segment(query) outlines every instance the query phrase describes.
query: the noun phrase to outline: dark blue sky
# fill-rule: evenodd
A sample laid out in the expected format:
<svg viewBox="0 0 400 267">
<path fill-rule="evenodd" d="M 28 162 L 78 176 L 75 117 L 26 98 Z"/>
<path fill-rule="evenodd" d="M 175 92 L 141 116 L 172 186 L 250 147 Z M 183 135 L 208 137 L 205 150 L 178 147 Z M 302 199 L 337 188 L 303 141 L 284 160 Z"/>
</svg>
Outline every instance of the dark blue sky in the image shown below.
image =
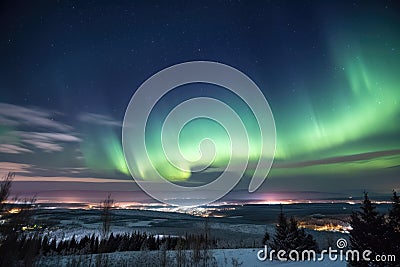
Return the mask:
<svg viewBox="0 0 400 267">
<path fill-rule="evenodd" d="M 0 160 L 3 170 L 13 170 L 26 180 L 33 181 L 38 177 L 45 177 L 54 182 L 64 183 L 70 177 L 131 180 L 118 166 L 121 155 L 121 125 L 126 108 L 136 89 L 153 74 L 168 66 L 194 60 L 204 60 L 225 63 L 242 71 L 255 81 L 269 102 L 275 118 L 277 131 L 276 173 L 272 172 L 271 189 L 282 190 L 294 181 L 293 191 L 342 191 L 339 187 L 331 188 L 336 179 L 344 179 L 345 189 L 355 192 L 358 188 L 389 192 L 398 185 L 398 167 L 400 163 L 399 123 L 400 105 L 398 69 L 400 65 L 400 29 L 399 7 L 392 1 L 164 1 L 3 1 L 0 5 Z M 378 185 L 373 176 L 383 175 L 382 183 Z M 261 190 L 268 193 L 267 183 Z M 364 179 L 364 172 L 372 177 Z"/>
<path fill-rule="evenodd" d="M 197 60 L 208 60 L 225 62 L 244 70 L 260 84 L 283 83 L 272 79 L 284 71 L 291 80 L 295 80 L 305 72 L 312 72 L 313 60 L 322 65 L 328 65 L 324 26 L 320 18 L 324 6 L 301 2 L 282 3 L 252 2 L 245 4 L 238 2 L 212 2 L 133 3 L 95 2 L 44 1 L 36 3 L 3 3 L 1 20 L 2 28 L 1 56 L 2 80 L 2 97 L 4 101 L 40 105 L 60 109 L 65 112 L 80 112 L 82 108 L 91 111 L 98 111 L 99 106 L 121 117 L 128 99 L 132 93 L 149 75 L 167 66 L 186 61 Z M 270 94 L 280 94 L 277 89 Z"/>
</svg>

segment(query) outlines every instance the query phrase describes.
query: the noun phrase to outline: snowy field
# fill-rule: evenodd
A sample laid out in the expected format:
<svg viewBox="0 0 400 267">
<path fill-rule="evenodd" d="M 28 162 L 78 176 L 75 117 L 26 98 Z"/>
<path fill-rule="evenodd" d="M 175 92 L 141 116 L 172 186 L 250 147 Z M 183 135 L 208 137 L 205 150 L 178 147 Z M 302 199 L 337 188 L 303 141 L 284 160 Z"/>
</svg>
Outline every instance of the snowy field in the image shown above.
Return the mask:
<svg viewBox="0 0 400 267">
<path fill-rule="evenodd" d="M 261 240 L 266 230 L 273 235 L 275 221 L 279 212 L 279 205 L 247 205 L 243 206 L 227 206 L 212 208 L 208 218 L 185 213 L 160 210 L 120 209 L 112 210 L 111 233 L 130 233 L 135 231 L 144 232 L 154 235 L 166 235 L 183 236 L 187 234 L 195 234 L 203 231 L 206 220 L 212 237 L 219 240 L 220 248 L 233 248 L 256 247 L 261 246 Z M 43 228 L 43 234 L 58 240 L 71 239 L 73 235 L 78 240 L 86 235 L 100 235 L 102 226 L 100 217 L 101 211 L 94 209 L 71 209 L 61 208 L 49 209 L 43 208 L 36 211 L 36 220 Z M 295 216 L 301 220 L 315 218 L 327 220 L 340 219 L 351 212 L 353 205 L 343 204 L 291 204 L 284 207 L 285 213 L 289 216 Z M 318 231 L 306 230 L 312 234 L 322 248 L 340 238 L 346 238 L 347 235 L 338 232 Z"/>
</svg>

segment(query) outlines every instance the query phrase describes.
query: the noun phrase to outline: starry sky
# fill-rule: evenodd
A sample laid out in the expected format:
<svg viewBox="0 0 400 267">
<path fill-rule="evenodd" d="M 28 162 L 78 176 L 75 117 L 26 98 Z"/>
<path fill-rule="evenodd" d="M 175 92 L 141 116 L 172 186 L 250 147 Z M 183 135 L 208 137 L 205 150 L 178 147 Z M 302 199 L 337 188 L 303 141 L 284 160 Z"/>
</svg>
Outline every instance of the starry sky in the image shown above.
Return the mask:
<svg viewBox="0 0 400 267">
<path fill-rule="evenodd" d="M 36 193 L 41 201 L 76 201 L 102 198 L 112 191 L 116 199 L 133 201 L 146 198 L 131 178 L 121 144 L 122 123 L 127 106 L 136 89 L 153 74 L 174 64 L 197 60 L 215 61 L 232 66 L 248 75 L 258 86 L 268 101 L 275 119 L 277 140 L 275 159 L 269 177 L 255 194 L 246 193 L 249 177 L 245 176 L 231 195 L 242 199 L 267 199 L 276 192 L 282 192 L 294 199 L 305 192 L 321 196 L 345 197 L 366 191 L 390 194 L 392 189 L 400 190 L 400 25 L 399 6 L 393 1 L 202 1 L 198 2 L 176 1 L 165 2 L 145 1 L 2 1 L 0 7 L 0 173 L 15 172 L 14 192 L 22 195 Z M 151 115 L 146 134 L 150 156 L 159 172 L 174 181 L 183 181 L 188 184 L 207 183 L 223 170 L 228 146 L 224 129 L 210 121 L 192 121 L 182 133 L 180 143 L 183 152 L 196 159 L 198 141 L 208 136 L 216 141 L 217 156 L 212 168 L 202 173 L 182 172 L 166 164 L 162 154 L 160 135 L 160 124 L 174 106 L 188 99 L 201 96 L 214 97 L 230 105 L 251 129 L 254 125 L 254 118 L 247 107 L 236 97 L 222 88 L 205 84 L 191 84 L 175 90 L 164 97 Z M 138 158 L 133 173 L 147 180 L 146 168 Z M 260 144 L 256 131 L 250 130 L 250 152 Z M 246 174 L 254 171 L 250 162 Z"/>
</svg>

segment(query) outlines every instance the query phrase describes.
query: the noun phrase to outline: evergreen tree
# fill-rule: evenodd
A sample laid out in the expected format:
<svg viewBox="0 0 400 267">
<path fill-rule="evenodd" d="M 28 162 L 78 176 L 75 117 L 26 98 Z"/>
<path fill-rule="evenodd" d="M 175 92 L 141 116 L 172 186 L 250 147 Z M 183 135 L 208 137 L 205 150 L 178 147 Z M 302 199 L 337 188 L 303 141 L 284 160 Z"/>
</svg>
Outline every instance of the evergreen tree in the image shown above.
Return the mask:
<svg viewBox="0 0 400 267">
<path fill-rule="evenodd" d="M 57 249 L 57 247 L 56 238 L 52 238 L 52 240 L 50 244 L 50 249 L 51 253 L 55 253 Z"/>
<path fill-rule="evenodd" d="M 268 232 L 269 231 L 266 231 L 262 240 L 262 244 L 265 245 L 267 244 L 270 238 L 270 236 Z"/>
<path fill-rule="evenodd" d="M 303 250 L 307 249 L 308 250 L 313 250 L 317 251 L 319 250 L 318 245 L 316 241 L 311 234 L 305 234 L 305 232 L 303 228 L 299 230 L 301 230 L 301 235 L 304 236 L 303 242 L 305 245 Z"/>
<path fill-rule="evenodd" d="M 41 252 L 43 255 L 47 255 L 48 254 L 50 250 L 50 246 L 48 236 L 46 235 L 42 238 L 41 245 Z"/>
<path fill-rule="evenodd" d="M 398 196 L 396 191 L 393 191 L 393 195 L 391 199 L 392 203 L 392 207 L 390 211 L 389 212 L 389 222 L 390 226 L 394 229 L 394 231 L 399 233 L 400 231 L 400 196 Z"/>
<path fill-rule="evenodd" d="M 364 193 L 364 199 L 361 207 L 361 211 L 354 211 L 351 216 L 351 223 L 352 229 L 350 232 L 350 237 L 351 249 L 360 251 L 360 255 L 366 250 L 373 251 L 369 258 L 374 259 L 376 255 L 388 253 L 385 250 L 386 246 L 384 221 L 383 216 L 376 211 L 376 207 L 370 200 L 367 193 Z M 361 256 L 359 261 L 355 260 L 350 262 L 350 266 L 385 266 L 384 263 L 374 263 L 370 262 L 368 263 L 362 260 Z"/>
<path fill-rule="evenodd" d="M 287 251 L 289 247 L 288 240 L 288 223 L 287 219 L 284 214 L 281 206 L 280 214 L 279 214 L 277 226 L 276 224 L 275 229 L 275 233 L 271 246 L 275 251 L 283 250 Z"/>
<path fill-rule="evenodd" d="M 288 234 L 287 238 L 288 248 L 291 250 L 299 250 L 301 246 L 302 241 L 300 236 L 300 232 L 297 227 L 297 222 L 294 217 L 290 217 L 288 227 Z"/>
<path fill-rule="evenodd" d="M 73 235 L 73 236 L 69 243 L 68 248 L 68 252 L 66 253 L 75 253 L 77 246 L 78 243 L 77 242 L 75 238 L 75 235 Z"/>
<path fill-rule="evenodd" d="M 301 252 L 305 250 L 313 250 L 317 251 L 318 247 L 317 243 L 311 234 L 306 234 L 304 228 L 298 228 L 298 221 L 293 217 L 291 217 L 289 223 L 288 239 L 289 247 L 291 250 L 295 250 L 299 252 Z"/>
<path fill-rule="evenodd" d="M 292 216 L 289 221 L 287 219 L 283 213 L 282 208 L 278 219 L 278 223 L 275 228 L 275 235 L 271 244 L 271 247 L 277 251 L 282 250 L 288 252 L 292 250 L 298 251 L 299 253 L 305 250 L 313 250 L 317 251 L 318 247 L 317 243 L 314 238 L 310 234 L 306 234 L 304 228 L 298 228 L 298 221 Z"/>
<path fill-rule="evenodd" d="M 396 191 L 393 191 L 393 195 L 391 199 L 392 203 L 392 206 L 390 210 L 389 209 L 387 239 L 389 244 L 387 254 L 394 255 L 395 255 L 397 262 L 395 263 L 388 263 L 388 265 L 392 266 L 396 266 L 400 260 L 400 197 L 398 196 Z"/>
<path fill-rule="evenodd" d="M 99 254 L 99 240 L 98 236 L 97 236 L 94 243 L 93 253 L 97 254 L 98 252 Z"/>
</svg>

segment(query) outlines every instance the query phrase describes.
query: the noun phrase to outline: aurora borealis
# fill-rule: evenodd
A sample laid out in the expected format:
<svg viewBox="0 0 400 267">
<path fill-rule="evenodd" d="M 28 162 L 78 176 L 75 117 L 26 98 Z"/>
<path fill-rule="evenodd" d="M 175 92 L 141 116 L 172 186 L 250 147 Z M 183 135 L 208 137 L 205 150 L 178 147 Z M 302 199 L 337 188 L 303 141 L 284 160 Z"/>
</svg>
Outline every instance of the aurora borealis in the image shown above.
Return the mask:
<svg viewBox="0 0 400 267">
<path fill-rule="evenodd" d="M 373 1 L 219 2 L 210 1 L 188 3 L 179 1 L 168 3 L 77 2 L 71 1 L 28 3 L 10 1 L 1 3 L 0 14 L 1 31 L 0 40 L 0 166 L 1 172 L 14 171 L 21 181 L 16 191 L 27 192 L 30 187 L 22 183 L 41 177 L 55 182 L 38 186 L 45 192 L 62 188 L 106 191 L 99 183 L 108 183 L 110 191 L 132 191 L 132 198 L 139 189 L 130 176 L 121 144 L 122 123 L 128 103 L 137 88 L 154 73 L 178 63 L 199 60 L 220 62 L 234 67 L 248 75 L 262 91 L 270 106 L 275 120 L 277 141 L 274 164 L 268 177 L 258 193 L 277 191 L 314 191 L 352 194 L 366 190 L 386 193 L 399 188 L 400 142 L 400 21 L 398 4 L 390 1 Z M 146 129 L 146 143 L 150 159 L 158 172 L 174 182 L 196 185 L 209 182 L 225 168 L 230 156 L 230 142 L 226 131 L 214 121 L 199 118 L 187 124 L 179 137 L 179 149 L 188 161 L 178 161 L 181 170 L 170 165 L 162 152 L 161 128 L 167 115 L 178 104 L 195 97 L 212 97 L 225 103 L 236 112 L 245 125 L 249 139 L 249 162 L 245 176 L 252 174 L 259 155 L 260 135 L 254 116 L 244 102 L 223 88 L 207 84 L 191 84 L 176 88 L 161 99 L 150 116 Z M 149 167 L 141 156 L 135 159 L 135 175 L 151 182 Z M 199 143 L 206 138 L 213 139 L 215 147 L 204 143 L 200 154 Z M 247 188 L 249 179 L 245 179 L 236 190 Z M 232 157 L 233 164 L 241 159 L 243 152 Z M 172 143 L 174 137 L 167 132 L 165 137 Z M 206 167 L 203 172 L 195 173 L 190 171 Z M 245 193 L 243 198 L 251 198 L 251 194 Z"/>
</svg>

